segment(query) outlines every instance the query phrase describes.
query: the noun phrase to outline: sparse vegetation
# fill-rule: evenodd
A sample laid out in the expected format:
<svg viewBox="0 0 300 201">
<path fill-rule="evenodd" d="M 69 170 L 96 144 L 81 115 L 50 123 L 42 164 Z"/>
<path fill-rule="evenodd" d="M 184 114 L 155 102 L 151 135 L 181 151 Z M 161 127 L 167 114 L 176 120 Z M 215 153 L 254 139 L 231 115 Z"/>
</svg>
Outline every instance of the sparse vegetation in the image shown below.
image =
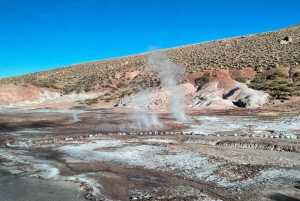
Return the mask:
<svg viewBox="0 0 300 201">
<path fill-rule="evenodd" d="M 90 87 L 87 87 L 83 90 L 86 92 L 92 91 L 91 90 L 91 88 Z"/>
<path fill-rule="evenodd" d="M 110 98 L 106 98 L 105 101 L 107 103 L 111 101 L 117 99 L 114 97 L 108 97 Z"/>
<path fill-rule="evenodd" d="M 47 88 L 51 88 L 49 84 L 47 83 L 43 83 L 43 87 Z"/>
<path fill-rule="evenodd" d="M 202 77 L 195 79 L 195 85 L 199 87 L 203 86 L 204 85 L 209 82 L 210 78 L 210 76 L 208 75 L 203 75 Z"/>
<path fill-rule="evenodd" d="M 294 77 L 300 77 L 300 72 L 296 72 L 295 74 L 294 72 Z"/>
<path fill-rule="evenodd" d="M 276 79 L 279 77 L 284 77 L 284 74 L 281 72 L 277 72 L 273 74 L 272 75 L 267 77 L 267 79 L 275 80 Z"/>
<path fill-rule="evenodd" d="M 258 90 L 262 90 L 266 91 L 273 97 L 277 99 L 284 99 L 284 100 L 288 99 L 288 96 L 298 96 L 299 90 L 297 87 L 297 85 L 293 83 L 288 83 L 287 81 L 283 80 L 280 81 L 272 80 L 267 81 L 269 80 L 258 78 L 253 79 L 248 86 L 251 88 Z"/>
<path fill-rule="evenodd" d="M 286 84 L 288 88 L 295 90 L 292 94 L 297 94 L 298 90 L 294 85 L 288 85 L 290 81 L 286 82 L 288 77 L 287 71 L 280 70 L 283 68 L 299 68 L 300 59 L 299 55 L 300 49 L 299 43 L 300 33 L 300 25 L 296 25 L 282 30 L 243 37 L 237 37 L 224 40 L 212 41 L 207 43 L 195 44 L 161 51 L 166 54 L 173 63 L 185 65 L 189 73 L 201 72 L 214 69 L 241 70 L 245 68 L 251 68 L 259 74 L 264 72 L 265 70 L 276 69 L 276 72 L 267 77 L 267 81 L 252 80 L 249 86 L 255 89 L 271 91 L 276 91 L 282 85 Z M 82 90 L 87 92 L 94 89 L 98 84 L 104 88 L 112 88 L 112 82 L 118 72 L 121 77 L 119 80 L 122 83 L 117 84 L 117 88 L 122 89 L 128 87 L 135 93 L 142 89 L 159 86 L 161 81 L 154 76 L 149 76 L 145 74 L 137 74 L 130 83 L 125 77 L 125 72 L 141 71 L 146 64 L 149 54 L 140 54 L 127 57 L 84 63 L 61 68 L 13 77 L 0 79 L 0 84 L 9 83 L 19 84 L 28 83 L 38 83 L 50 88 L 57 89 L 61 88 L 64 94 L 68 94 L 73 92 L 80 93 Z M 278 38 L 283 38 L 292 33 L 293 38 L 293 43 L 283 45 L 278 42 Z M 209 77 L 204 77 L 196 80 L 195 85 L 198 86 L 205 84 Z M 290 74 L 290 78 L 296 79 L 296 86 L 299 82 L 300 73 L 296 70 L 294 74 Z M 247 79 L 243 77 L 237 77 L 236 80 L 244 83 Z M 117 90 L 111 89 L 110 93 L 114 94 Z M 123 94 L 115 94 L 118 96 Z"/>
<path fill-rule="evenodd" d="M 266 85 L 266 79 L 256 78 L 253 80 L 252 80 L 248 86 L 248 87 L 252 88 L 256 90 L 264 90 L 268 89 L 268 85 Z"/>
<path fill-rule="evenodd" d="M 284 80 L 280 81 L 278 81 L 278 84 L 287 84 L 288 82 Z"/>
<path fill-rule="evenodd" d="M 290 83 L 285 86 L 289 87 L 295 87 L 297 86 L 293 83 Z"/>
<path fill-rule="evenodd" d="M 247 81 L 246 77 L 236 77 L 235 80 L 242 83 L 246 83 Z"/>
<path fill-rule="evenodd" d="M 117 88 L 124 88 L 128 86 L 124 83 L 119 83 L 118 85 L 117 83 Z"/>
<path fill-rule="evenodd" d="M 111 91 L 111 93 L 115 93 L 116 91 L 116 89 L 114 87 Z"/>
<path fill-rule="evenodd" d="M 85 102 L 88 106 L 89 105 L 100 103 L 99 102 L 98 98 L 94 98 L 90 99 L 86 99 Z"/>
</svg>

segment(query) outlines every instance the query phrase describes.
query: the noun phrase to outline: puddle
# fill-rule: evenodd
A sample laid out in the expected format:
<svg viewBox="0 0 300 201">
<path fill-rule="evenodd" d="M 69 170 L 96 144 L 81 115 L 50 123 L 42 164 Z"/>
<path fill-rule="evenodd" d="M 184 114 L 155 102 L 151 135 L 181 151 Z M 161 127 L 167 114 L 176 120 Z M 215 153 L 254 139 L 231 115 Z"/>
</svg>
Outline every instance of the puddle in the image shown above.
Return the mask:
<svg viewBox="0 0 300 201">
<path fill-rule="evenodd" d="M 60 153 L 55 153 L 47 157 L 51 158 L 50 159 L 60 163 L 64 164 L 67 169 L 71 172 L 75 174 L 74 175 L 78 174 L 89 173 L 103 172 L 107 171 L 105 172 L 110 172 L 110 170 L 106 168 L 106 169 L 102 170 L 104 169 L 97 170 L 87 169 L 83 169 L 79 170 L 73 166 L 69 165 L 71 164 L 65 163 L 65 161 L 59 158 L 62 154 Z"/>
<path fill-rule="evenodd" d="M 66 163 L 64 159 L 60 159 L 60 156 L 64 155 L 61 153 L 52 153 L 52 154 L 47 156 L 47 159 L 50 159 L 56 161 L 56 162 L 64 164 L 64 168 L 65 167 L 74 175 L 89 173 L 107 172 L 113 173 L 117 174 L 116 173 L 112 171 L 109 167 L 105 168 L 96 169 L 80 168 L 81 169 L 76 168 L 77 165 L 82 163 Z M 74 166 L 71 165 L 73 164 Z"/>
<path fill-rule="evenodd" d="M 157 177 L 156 181 L 163 183 L 169 183 L 168 179 L 164 177 Z"/>
<path fill-rule="evenodd" d="M 9 171 L 11 174 L 16 175 L 23 173 L 24 171 L 17 169 L 13 169 L 15 170 L 9 170 Z"/>
</svg>

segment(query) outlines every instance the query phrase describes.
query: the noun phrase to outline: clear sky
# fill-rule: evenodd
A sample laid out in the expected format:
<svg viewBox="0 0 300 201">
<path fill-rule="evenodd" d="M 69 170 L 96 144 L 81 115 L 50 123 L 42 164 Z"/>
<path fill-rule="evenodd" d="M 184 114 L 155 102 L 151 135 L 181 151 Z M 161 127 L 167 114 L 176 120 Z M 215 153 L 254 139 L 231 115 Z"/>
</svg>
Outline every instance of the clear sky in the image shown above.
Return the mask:
<svg viewBox="0 0 300 201">
<path fill-rule="evenodd" d="M 274 30 L 300 23 L 300 0 L 0 0 L 0 78 L 70 65 L 84 62 L 130 55 L 155 50 L 224 38 Z"/>
</svg>

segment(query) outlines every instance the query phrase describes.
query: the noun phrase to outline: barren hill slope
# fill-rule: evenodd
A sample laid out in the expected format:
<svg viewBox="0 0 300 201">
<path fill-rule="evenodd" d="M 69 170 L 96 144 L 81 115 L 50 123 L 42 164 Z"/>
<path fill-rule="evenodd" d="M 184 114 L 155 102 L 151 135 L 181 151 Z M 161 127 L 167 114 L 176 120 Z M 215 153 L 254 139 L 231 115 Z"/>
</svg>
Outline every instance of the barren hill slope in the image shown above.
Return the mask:
<svg viewBox="0 0 300 201">
<path fill-rule="evenodd" d="M 248 82 L 248 85 L 252 88 L 266 91 L 275 98 L 282 99 L 288 99 L 292 97 L 300 96 L 300 24 L 276 31 L 225 39 L 179 47 L 158 51 L 168 57 L 173 63 L 185 66 L 187 74 L 185 80 L 180 80 L 180 83 L 188 82 L 198 87 L 204 83 L 199 82 L 203 76 L 218 76 L 218 71 L 223 70 L 228 71 L 231 77 L 241 82 Z M 144 88 L 160 86 L 162 80 L 155 75 L 157 74 L 143 71 L 151 53 L 131 56 L 79 64 L 66 67 L 19 76 L 0 79 L 0 84 L 8 84 L 13 83 L 21 88 L 34 85 L 44 89 L 48 87 L 62 95 L 66 95 L 72 93 L 80 93 L 103 92 L 105 96 L 97 97 L 107 102 L 133 94 Z"/>
</svg>

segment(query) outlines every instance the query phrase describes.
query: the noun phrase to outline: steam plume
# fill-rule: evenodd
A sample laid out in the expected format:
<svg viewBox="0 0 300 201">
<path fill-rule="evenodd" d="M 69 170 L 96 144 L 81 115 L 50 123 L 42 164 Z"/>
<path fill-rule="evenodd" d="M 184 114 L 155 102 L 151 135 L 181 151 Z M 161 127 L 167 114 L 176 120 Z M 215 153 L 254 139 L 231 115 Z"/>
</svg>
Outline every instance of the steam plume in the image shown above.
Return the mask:
<svg viewBox="0 0 300 201">
<path fill-rule="evenodd" d="M 135 111 L 130 114 L 132 120 L 136 125 L 139 128 L 144 128 L 161 127 L 162 125 L 159 121 L 158 116 L 155 114 L 148 114 L 147 111 L 148 108 L 144 106 L 146 106 L 149 105 L 151 100 L 150 99 L 148 96 L 148 93 L 145 91 L 137 94 L 133 97 L 132 102 L 133 105 L 138 106 L 135 110 Z"/>
<path fill-rule="evenodd" d="M 159 78 L 162 79 L 162 86 L 164 90 L 167 90 L 172 92 L 169 98 L 169 104 L 170 110 L 176 120 L 183 121 L 187 121 L 188 119 L 185 113 L 183 105 L 184 98 L 184 94 L 181 88 L 177 85 L 185 78 L 186 68 L 183 66 L 175 64 L 162 53 L 155 53 L 150 55 L 146 66 L 145 71 L 153 72 L 157 73 Z"/>
<path fill-rule="evenodd" d="M 78 114 L 75 112 L 72 113 L 73 122 L 77 122 L 81 120 L 78 118 Z"/>
<path fill-rule="evenodd" d="M 154 128 L 161 127 L 162 125 L 159 121 L 158 116 L 155 114 L 149 114 L 144 111 L 136 111 L 138 112 L 131 113 L 131 117 L 133 121 L 137 124 L 138 128 L 145 128 L 149 129 L 150 128 Z"/>
<path fill-rule="evenodd" d="M 164 93 L 169 95 L 169 108 L 172 114 L 176 120 L 181 121 L 187 121 L 188 119 L 185 113 L 183 105 L 184 98 L 185 96 L 182 90 L 178 85 L 181 81 L 185 79 L 186 68 L 183 66 L 175 64 L 169 59 L 164 55 L 160 53 L 154 53 L 149 56 L 148 61 L 145 67 L 145 72 L 152 72 L 160 78 L 162 82 L 162 88 Z M 129 114 L 134 124 L 139 128 L 146 128 L 159 127 L 163 126 L 156 114 L 148 114 L 147 111 L 152 102 L 151 98 L 148 91 L 144 91 L 136 94 L 132 97 L 131 104 L 137 109 L 133 112 Z"/>
</svg>

